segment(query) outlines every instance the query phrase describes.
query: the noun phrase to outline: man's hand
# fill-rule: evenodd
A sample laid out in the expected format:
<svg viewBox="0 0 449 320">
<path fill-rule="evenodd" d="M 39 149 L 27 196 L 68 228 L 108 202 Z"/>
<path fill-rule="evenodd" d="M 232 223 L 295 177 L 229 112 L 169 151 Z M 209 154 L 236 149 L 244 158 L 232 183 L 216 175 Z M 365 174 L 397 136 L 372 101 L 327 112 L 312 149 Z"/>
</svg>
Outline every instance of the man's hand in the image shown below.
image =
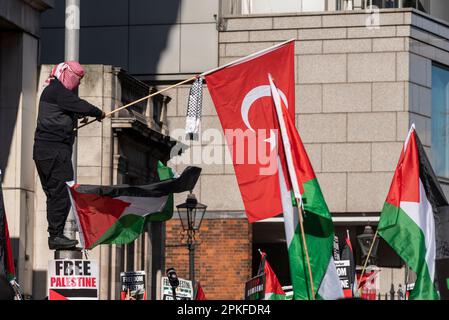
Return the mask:
<svg viewBox="0 0 449 320">
<path fill-rule="evenodd" d="M 88 117 L 84 117 L 80 122 L 82 124 L 86 124 L 88 121 Z"/>
<path fill-rule="evenodd" d="M 103 111 L 101 116 L 96 118 L 96 120 L 101 122 L 106 116 L 105 112 Z"/>
</svg>

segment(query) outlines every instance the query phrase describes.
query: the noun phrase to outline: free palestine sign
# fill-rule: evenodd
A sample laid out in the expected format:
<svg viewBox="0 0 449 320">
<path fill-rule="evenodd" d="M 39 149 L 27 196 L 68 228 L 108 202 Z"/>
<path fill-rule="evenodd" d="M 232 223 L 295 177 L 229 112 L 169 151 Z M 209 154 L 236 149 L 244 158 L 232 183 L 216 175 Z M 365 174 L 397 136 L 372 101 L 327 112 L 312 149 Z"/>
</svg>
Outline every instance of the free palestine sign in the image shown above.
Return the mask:
<svg viewBox="0 0 449 320">
<path fill-rule="evenodd" d="M 98 280 L 98 266 L 96 260 L 68 259 L 60 259 L 56 260 L 50 260 L 48 266 L 48 275 L 47 279 L 48 287 L 48 300 L 98 300 L 99 281 Z"/>
</svg>

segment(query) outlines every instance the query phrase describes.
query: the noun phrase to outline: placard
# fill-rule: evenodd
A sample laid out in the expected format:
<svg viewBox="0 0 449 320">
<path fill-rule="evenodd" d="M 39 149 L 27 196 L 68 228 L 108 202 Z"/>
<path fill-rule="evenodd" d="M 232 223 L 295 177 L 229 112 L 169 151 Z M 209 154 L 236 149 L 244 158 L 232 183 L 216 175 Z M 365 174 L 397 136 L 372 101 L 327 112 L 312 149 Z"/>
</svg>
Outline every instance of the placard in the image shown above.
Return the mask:
<svg viewBox="0 0 449 320">
<path fill-rule="evenodd" d="M 179 282 L 179 286 L 176 289 L 176 300 L 193 300 L 193 290 L 192 281 L 179 278 L 178 277 Z M 162 277 L 161 294 L 162 300 L 173 300 L 173 297 L 172 288 L 167 277 Z"/>
<path fill-rule="evenodd" d="M 245 300 L 263 300 L 265 295 L 264 286 L 265 281 L 265 277 L 264 274 L 252 278 L 252 279 L 246 282 L 245 287 Z"/>
<path fill-rule="evenodd" d="M 335 264 L 339 278 L 342 289 L 343 289 L 344 295 L 347 298 L 352 297 L 352 285 L 350 275 L 351 268 L 350 267 L 350 260 L 338 260 L 340 261 L 335 261 Z"/>
<path fill-rule="evenodd" d="M 147 300 L 146 287 L 146 275 L 145 271 L 132 271 L 130 272 L 121 272 L 120 276 L 121 284 L 121 295 L 120 293 L 121 300 Z"/>
<path fill-rule="evenodd" d="M 59 259 L 57 260 L 50 260 L 48 266 L 48 274 L 47 278 L 48 282 L 48 300 L 99 300 L 99 289 L 98 266 L 96 260 L 68 259 Z"/>
</svg>

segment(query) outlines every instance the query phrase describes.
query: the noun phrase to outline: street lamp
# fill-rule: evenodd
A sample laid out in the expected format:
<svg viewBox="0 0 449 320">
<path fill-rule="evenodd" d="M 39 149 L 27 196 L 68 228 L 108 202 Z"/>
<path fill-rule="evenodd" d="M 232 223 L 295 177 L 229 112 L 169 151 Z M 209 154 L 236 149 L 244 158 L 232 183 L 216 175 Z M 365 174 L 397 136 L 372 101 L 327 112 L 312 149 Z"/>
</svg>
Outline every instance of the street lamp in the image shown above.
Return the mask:
<svg viewBox="0 0 449 320">
<path fill-rule="evenodd" d="M 365 226 L 364 232 L 361 234 L 357 236 L 357 240 L 361 249 L 362 253 L 362 262 L 363 260 L 364 262 L 367 257 L 373 241 L 374 240 L 375 242 L 371 250 L 370 256 L 369 259 L 369 265 L 371 265 L 375 264 L 376 259 L 377 255 L 377 251 L 379 240 L 379 238 L 374 239 L 374 233 L 371 227 L 372 226 Z"/>
<path fill-rule="evenodd" d="M 195 234 L 199 229 L 205 213 L 207 206 L 198 202 L 194 194 L 190 192 L 190 193 L 187 197 L 186 202 L 181 204 L 177 206 L 177 210 L 180 218 L 183 230 L 187 233 L 187 244 L 189 251 L 189 277 L 192 282 L 192 285 L 194 285 L 194 262 L 195 240 Z"/>
<path fill-rule="evenodd" d="M 168 279 L 170 285 L 172 289 L 173 300 L 177 300 L 176 293 L 176 289 L 179 285 L 179 280 L 177 276 L 176 272 L 174 268 L 170 268 L 166 270 L 166 275 Z"/>
</svg>

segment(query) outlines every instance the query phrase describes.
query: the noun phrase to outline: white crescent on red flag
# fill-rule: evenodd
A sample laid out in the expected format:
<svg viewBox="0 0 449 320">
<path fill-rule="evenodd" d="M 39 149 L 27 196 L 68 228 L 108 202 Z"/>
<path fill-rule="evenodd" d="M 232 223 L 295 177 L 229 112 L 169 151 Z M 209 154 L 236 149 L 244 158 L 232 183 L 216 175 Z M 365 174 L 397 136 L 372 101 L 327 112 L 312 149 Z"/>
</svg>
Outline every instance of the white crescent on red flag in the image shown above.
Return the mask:
<svg viewBox="0 0 449 320">
<path fill-rule="evenodd" d="M 293 118 L 295 113 L 294 46 L 294 42 L 289 42 L 268 52 L 250 59 L 221 69 L 205 76 L 206 82 L 226 137 L 233 161 L 236 176 L 248 219 L 251 223 L 284 213 L 280 197 L 279 179 L 276 160 L 279 144 L 278 124 L 269 82 L 267 77 L 268 73 L 275 77 L 281 98 Z"/>
</svg>

